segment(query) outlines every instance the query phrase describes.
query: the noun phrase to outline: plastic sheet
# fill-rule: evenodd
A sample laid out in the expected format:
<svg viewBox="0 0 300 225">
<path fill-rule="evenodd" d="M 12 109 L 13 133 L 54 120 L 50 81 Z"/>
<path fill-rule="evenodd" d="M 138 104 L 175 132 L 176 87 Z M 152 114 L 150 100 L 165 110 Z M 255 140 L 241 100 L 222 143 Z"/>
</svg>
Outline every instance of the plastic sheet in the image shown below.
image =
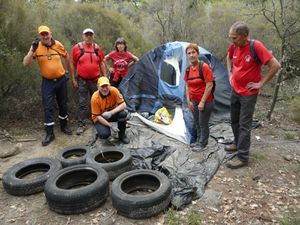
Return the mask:
<svg viewBox="0 0 300 225">
<path fill-rule="evenodd" d="M 161 145 L 157 143 L 153 143 L 151 148 L 132 148 L 131 152 L 135 169 L 149 169 L 158 170 L 166 174 L 169 178 L 172 184 L 172 192 L 173 194 L 171 202 L 172 206 L 176 209 L 181 209 L 186 205 L 190 204 L 192 200 L 200 198 L 204 193 L 205 186 L 207 183 L 213 176 L 222 162 L 225 156 L 224 151 L 220 151 L 220 146 L 216 143 L 209 146 L 203 152 L 198 154 L 196 158 L 191 151 L 187 152 L 168 146 Z"/>
</svg>

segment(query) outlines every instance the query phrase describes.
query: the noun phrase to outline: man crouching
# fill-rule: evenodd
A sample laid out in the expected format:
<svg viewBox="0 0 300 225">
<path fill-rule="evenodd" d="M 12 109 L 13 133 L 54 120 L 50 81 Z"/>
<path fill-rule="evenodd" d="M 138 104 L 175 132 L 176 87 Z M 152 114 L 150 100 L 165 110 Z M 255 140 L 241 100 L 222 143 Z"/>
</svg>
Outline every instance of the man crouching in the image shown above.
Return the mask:
<svg viewBox="0 0 300 225">
<path fill-rule="evenodd" d="M 101 139 L 107 139 L 111 134 L 111 130 L 119 133 L 119 140 L 125 144 L 128 144 L 130 141 L 125 133 L 127 116 L 128 112 L 126 110 L 126 104 L 124 101 L 123 97 L 117 88 L 111 86 L 107 77 L 100 77 L 98 80 L 98 91 L 94 92 L 91 99 L 91 106 L 92 118 L 95 127 L 97 131 L 98 137 Z M 118 122 L 118 128 L 114 128 L 110 122 Z"/>
</svg>

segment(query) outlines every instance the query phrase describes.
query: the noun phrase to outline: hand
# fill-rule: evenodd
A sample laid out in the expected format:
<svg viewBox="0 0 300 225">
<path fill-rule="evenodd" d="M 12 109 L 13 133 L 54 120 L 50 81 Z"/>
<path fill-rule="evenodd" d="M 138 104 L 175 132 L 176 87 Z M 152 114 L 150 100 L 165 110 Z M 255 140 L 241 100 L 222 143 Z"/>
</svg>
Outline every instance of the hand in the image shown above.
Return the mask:
<svg viewBox="0 0 300 225">
<path fill-rule="evenodd" d="M 250 90 L 259 89 L 261 89 L 263 86 L 261 82 L 256 82 L 258 83 L 253 82 L 249 82 L 246 87 L 247 88 Z"/>
<path fill-rule="evenodd" d="M 112 125 L 110 128 L 111 130 L 111 132 L 115 133 L 119 132 L 119 129 L 116 127 Z"/>
<path fill-rule="evenodd" d="M 188 104 L 188 106 L 191 112 L 192 111 L 193 112 L 194 111 L 194 107 L 193 103 L 189 101 Z"/>
<path fill-rule="evenodd" d="M 198 107 L 199 111 L 204 111 L 205 103 L 205 102 L 200 101 L 198 105 Z"/>
<path fill-rule="evenodd" d="M 38 47 L 39 43 L 39 39 L 37 38 L 32 42 L 32 46 L 31 51 L 34 52 L 35 52 Z"/>
<path fill-rule="evenodd" d="M 232 87 L 232 73 L 230 71 L 229 78 L 229 82 Z"/>
<path fill-rule="evenodd" d="M 77 89 L 78 87 L 78 83 L 76 79 L 76 78 L 72 80 L 72 82 L 73 88 Z"/>
<path fill-rule="evenodd" d="M 112 113 L 111 111 L 108 111 L 104 112 L 101 116 L 105 119 L 107 120 L 107 119 L 111 118 L 113 114 Z"/>
<path fill-rule="evenodd" d="M 110 67 L 109 70 L 110 73 L 114 73 L 114 68 L 112 67 Z"/>
</svg>

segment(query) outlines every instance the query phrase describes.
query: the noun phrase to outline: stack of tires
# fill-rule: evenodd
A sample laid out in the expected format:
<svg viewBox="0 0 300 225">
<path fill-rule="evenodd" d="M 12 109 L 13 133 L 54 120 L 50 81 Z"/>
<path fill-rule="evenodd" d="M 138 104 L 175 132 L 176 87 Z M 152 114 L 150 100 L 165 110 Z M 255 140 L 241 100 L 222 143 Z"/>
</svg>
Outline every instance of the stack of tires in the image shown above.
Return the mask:
<svg viewBox="0 0 300 225">
<path fill-rule="evenodd" d="M 132 158 L 129 149 L 124 149 L 112 147 L 104 149 L 100 149 L 91 151 L 88 146 L 82 145 L 78 145 L 65 148 L 60 151 L 55 159 L 49 158 L 38 158 L 26 160 L 11 167 L 3 176 L 3 186 L 7 193 L 18 196 L 23 195 L 28 195 L 44 191 L 49 208 L 54 211 L 61 214 L 78 214 L 93 210 L 105 202 L 109 194 L 109 181 L 112 181 L 111 190 L 111 195 L 113 207 L 117 209 L 118 213 L 129 218 L 145 218 L 150 217 L 159 213 L 167 208 L 171 199 L 171 185 L 168 179 L 164 174 L 157 171 L 144 169 L 132 170 Z"/>
</svg>

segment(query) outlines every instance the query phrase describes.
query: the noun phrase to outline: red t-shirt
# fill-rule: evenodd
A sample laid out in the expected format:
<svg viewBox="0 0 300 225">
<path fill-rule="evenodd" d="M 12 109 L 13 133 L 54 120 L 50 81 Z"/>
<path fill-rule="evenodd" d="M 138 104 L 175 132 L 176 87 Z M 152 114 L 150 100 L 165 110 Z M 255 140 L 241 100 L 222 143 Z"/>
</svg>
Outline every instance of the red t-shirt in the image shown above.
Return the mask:
<svg viewBox="0 0 300 225">
<path fill-rule="evenodd" d="M 268 51 L 262 43 L 256 40 L 255 39 L 254 45 L 255 51 L 257 56 L 262 63 L 257 62 L 257 61 L 252 59 L 252 55 L 250 47 L 250 39 L 247 44 L 243 47 L 237 46 L 234 50 L 234 45 L 235 44 L 231 43 L 228 50 L 229 57 L 233 62 L 233 72 L 231 80 L 231 84 L 233 88 L 239 95 L 246 96 L 256 94 L 260 91 L 258 89 L 250 90 L 246 88 L 247 84 L 250 82 L 260 82 L 262 75 L 262 69 L 261 71 L 262 64 L 268 64 L 269 60 L 273 58 L 272 54 Z"/>
<path fill-rule="evenodd" d="M 108 58 L 112 60 L 113 64 L 113 66 L 115 73 L 119 74 L 124 78 L 128 71 L 128 64 L 133 58 L 131 53 L 127 51 L 121 53 L 116 51 L 113 51 L 108 54 Z"/>
<path fill-rule="evenodd" d="M 206 82 L 213 82 L 214 79 L 212 71 L 209 65 L 205 63 L 203 63 L 202 70 L 204 78 L 205 81 L 202 80 L 199 75 L 199 66 L 197 66 L 195 70 L 190 66 L 189 76 L 190 80 L 188 78 L 187 73 L 185 73 L 184 78 L 188 86 L 189 90 L 189 94 L 190 100 L 196 101 L 198 103 L 200 102 L 205 91 L 206 86 Z M 214 99 L 212 91 L 205 102 L 210 102 Z M 192 79 L 190 78 L 194 78 L 195 77 L 200 78 L 198 79 Z"/>
<path fill-rule="evenodd" d="M 78 61 L 78 57 L 80 56 L 81 51 L 80 50 L 79 44 L 77 44 L 73 47 L 72 52 L 72 58 L 76 65 L 76 71 L 78 75 L 79 76 L 84 79 L 96 79 L 99 77 L 100 73 L 100 69 L 101 63 L 104 59 L 104 55 L 101 48 L 96 44 L 95 48 L 96 46 L 99 50 L 98 51 L 99 58 L 95 53 L 95 52 L 93 44 L 91 46 L 87 46 L 85 42 L 83 42 L 83 48 L 85 52 L 80 58 Z M 92 53 L 87 53 L 87 52 L 91 52 Z"/>
</svg>

